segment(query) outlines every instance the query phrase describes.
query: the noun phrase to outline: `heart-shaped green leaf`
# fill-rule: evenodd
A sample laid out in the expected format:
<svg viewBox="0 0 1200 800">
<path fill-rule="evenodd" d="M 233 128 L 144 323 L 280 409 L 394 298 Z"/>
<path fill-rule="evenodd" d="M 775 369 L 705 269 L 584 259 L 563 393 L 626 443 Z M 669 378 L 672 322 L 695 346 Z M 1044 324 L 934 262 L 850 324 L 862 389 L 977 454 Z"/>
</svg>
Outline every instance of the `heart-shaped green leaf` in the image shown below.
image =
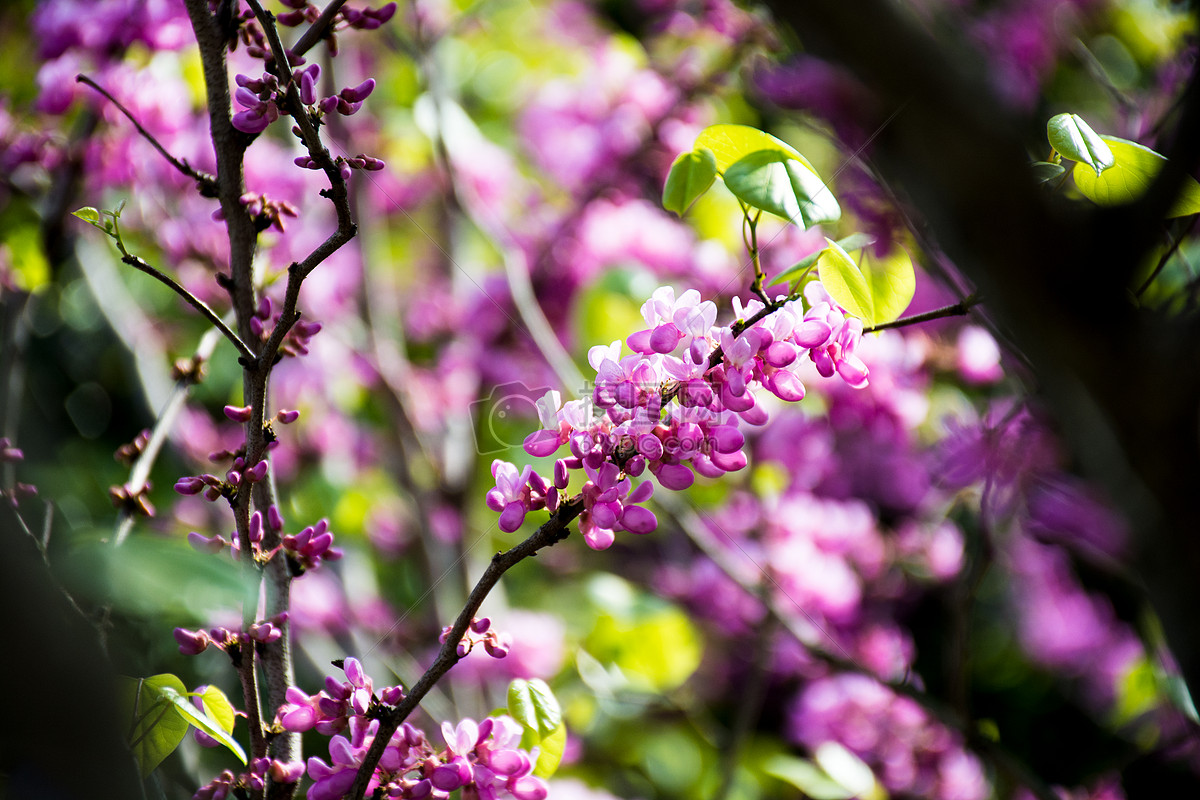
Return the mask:
<svg viewBox="0 0 1200 800">
<path fill-rule="evenodd" d="M 1047 126 L 1047 136 L 1052 147 L 1062 156 L 1092 168 L 1097 176 L 1115 164 L 1114 155 L 1107 143 L 1077 114 L 1063 113 L 1051 118 Z"/>
<path fill-rule="evenodd" d="M 752 152 L 729 166 L 723 176 L 727 189 L 745 204 L 779 216 L 804 228 L 823 222 L 834 221 L 840 217 L 840 208 L 832 194 L 816 174 L 802 162 L 790 155 L 777 149 Z"/>
<path fill-rule="evenodd" d="M 815 266 L 823 251 L 818 250 L 802 259 L 782 272 L 767 285 L 772 286 L 791 281 L 799 281 L 803 279 L 808 271 Z M 855 233 L 836 241 L 838 245 L 848 253 L 867 247 L 875 242 L 875 238 L 866 233 Z"/>
<path fill-rule="evenodd" d="M 723 173 L 734 163 L 751 153 L 767 150 L 776 151 L 799 160 L 812 170 L 812 166 L 803 157 L 799 152 L 785 142 L 765 132 L 749 126 L 733 124 L 717 124 L 704 129 L 695 140 L 694 150 L 705 148 L 713 152 L 718 172 Z"/>
<path fill-rule="evenodd" d="M 508 687 L 508 713 L 524 727 L 536 731 L 539 736 L 544 738 L 557 729 L 562 723 L 561 712 L 558 702 L 549 686 L 541 679 L 526 680 L 517 678 Z"/>
<path fill-rule="evenodd" d="M 1065 168 L 1060 164 L 1039 161 L 1032 164 L 1031 167 L 1034 179 L 1039 183 L 1044 183 L 1065 174 Z"/>
<path fill-rule="evenodd" d="M 864 252 L 860 265 L 871 295 L 872 317 L 864 320 L 869 325 L 876 325 L 897 319 L 909 305 L 915 293 L 915 271 L 909 255 L 903 248 L 894 247 L 886 257 L 877 257 L 869 250 Z"/>
<path fill-rule="evenodd" d="M 873 304 L 870 286 L 865 276 L 853 259 L 834 241 L 827 239 L 827 248 L 821 252 L 818 268 L 821 282 L 832 298 L 850 314 L 869 323 L 873 318 Z"/>
<path fill-rule="evenodd" d="M 129 678 L 123 679 L 132 721 L 129 736 L 130 745 L 140 766 L 142 777 L 148 776 L 182 741 L 188 730 L 188 722 L 178 711 L 176 706 L 165 692 L 171 692 L 177 695 L 186 690 L 181 680 L 172 674 L 161 674 L 141 680 Z"/>
<path fill-rule="evenodd" d="M 1134 201 L 1144 193 L 1166 160 L 1162 155 L 1140 144 L 1111 136 L 1101 136 L 1114 155 L 1115 164 L 1100 175 L 1095 175 L 1081 164 L 1076 164 L 1073 175 L 1076 186 L 1083 195 L 1099 205 L 1119 205 Z M 1177 217 L 1200 213 L 1200 183 L 1190 176 L 1185 176 L 1178 198 L 1167 217 Z"/>
<path fill-rule="evenodd" d="M 682 217 L 694 201 L 710 187 L 716 175 L 717 163 L 711 150 L 703 147 L 678 155 L 672 165 L 664 186 L 662 201 L 664 207 Z"/>
</svg>

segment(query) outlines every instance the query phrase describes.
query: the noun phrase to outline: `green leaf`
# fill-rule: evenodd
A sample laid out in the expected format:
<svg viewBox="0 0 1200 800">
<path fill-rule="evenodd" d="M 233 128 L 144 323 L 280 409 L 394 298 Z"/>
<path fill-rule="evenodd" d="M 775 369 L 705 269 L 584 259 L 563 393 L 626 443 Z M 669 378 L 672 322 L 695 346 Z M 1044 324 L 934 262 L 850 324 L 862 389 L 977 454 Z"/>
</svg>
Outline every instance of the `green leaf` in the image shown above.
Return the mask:
<svg viewBox="0 0 1200 800">
<path fill-rule="evenodd" d="M 711 151 L 714 156 L 718 173 L 724 173 L 734 163 L 752 153 L 762 151 L 775 151 L 800 161 L 815 173 L 815 169 L 803 157 L 799 152 L 785 142 L 767 133 L 749 126 L 733 124 L 717 124 L 704 129 L 695 140 L 694 150 L 705 148 Z"/>
<path fill-rule="evenodd" d="M 713 152 L 705 147 L 678 155 L 672 165 L 664 185 L 662 201 L 663 207 L 682 217 L 695 200 L 711 186 L 716 176 L 717 165 Z"/>
<path fill-rule="evenodd" d="M 526 680 L 518 678 L 510 683 L 508 690 L 508 713 L 525 728 L 536 731 L 539 737 L 543 738 L 549 735 L 562 725 L 561 711 L 558 702 L 549 686 L 541 679 Z"/>
<path fill-rule="evenodd" d="M 206 713 L 196 708 L 188 698 L 186 692 L 181 692 L 170 686 L 164 686 L 161 690 L 163 696 L 174 705 L 176 711 L 190 723 L 218 741 L 237 756 L 241 763 L 246 764 L 247 760 L 245 752 L 239 743 L 231 737 L 220 721 L 211 717 Z M 228 705 L 222 693 L 221 698 Z"/>
<path fill-rule="evenodd" d="M 188 730 L 188 721 L 178 712 L 177 707 L 163 692 L 170 691 L 177 695 L 186 690 L 181 680 L 172 674 L 160 674 L 140 681 L 130 678 L 123 679 L 128 693 L 127 701 L 133 721 L 129 735 L 130 745 L 139 763 L 143 777 L 148 776 L 182 741 Z"/>
<path fill-rule="evenodd" d="M 820 767 L 805 759 L 783 755 L 775 755 L 764 764 L 764 772 L 797 788 L 807 797 L 813 800 L 846 800 L 853 797 L 853 793 L 826 774 Z"/>
<path fill-rule="evenodd" d="M 1115 165 L 1098 176 L 1078 163 L 1073 170 L 1073 177 L 1077 187 L 1084 196 L 1100 205 L 1118 205 L 1131 202 L 1142 196 L 1166 160 L 1162 155 L 1140 144 L 1111 136 L 1101 136 L 1111 150 L 1115 159 Z M 1180 192 L 1174 206 L 1168 214 L 1168 218 L 1184 216 L 1200 213 L 1200 183 L 1190 176 L 1185 176 Z"/>
<path fill-rule="evenodd" d="M 894 247 L 886 257 L 878 258 L 869 250 L 864 252 L 860 267 L 867 281 L 872 303 L 872 315 L 866 324 L 875 325 L 897 319 L 909 305 L 915 293 L 915 273 L 912 262 L 907 252 L 902 247 Z"/>
<path fill-rule="evenodd" d="M 848 253 L 835 242 L 827 238 L 827 247 L 822 251 L 818 269 L 821 282 L 832 298 L 850 314 L 868 322 L 873 319 L 874 313 L 871 289 L 866 277 Z"/>
<path fill-rule="evenodd" d="M 205 713 L 220 726 L 222 730 L 232 733 L 236 719 L 236 712 L 224 692 L 218 686 L 208 685 L 200 695 Z"/>
<path fill-rule="evenodd" d="M 100 218 L 100 213 L 95 207 L 83 207 L 71 213 L 75 216 L 94 225 L 98 223 Z"/>
<path fill-rule="evenodd" d="M 797 281 L 802 280 L 805 275 L 817 262 L 823 251 L 816 251 L 785 270 L 773 279 L 767 286 L 774 286 L 794 279 Z M 847 252 L 854 252 L 875 243 L 875 238 L 866 233 L 855 233 L 836 241 L 838 245 Z"/>
<path fill-rule="evenodd" d="M 869 766 L 856 755 L 837 742 L 827 741 L 819 745 L 814 752 L 814 760 L 834 781 L 847 789 L 853 796 L 867 800 L 872 800 L 886 796 Z"/>
<path fill-rule="evenodd" d="M 564 754 L 567 740 L 567 733 L 565 725 L 561 725 L 548 735 L 542 738 L 538 744 L 540 748 L 538 758 L 533 771 L 534 775 L 545 779 L 550 777 L 556 772 Z"/>
<path fill-rule="evenodd" d="M 1107 143 L 1078 115 L 1063 113 L 1051 118 L 1047 126 L 1047 133 L 1050 144 L 1062 156 L 1092 168 L 1097 176 L 1116 164 L 1114 155 Z"/>
<path fill-rule="evenodd" d="M 723 180 L 729 191 L 749 206 L 774 214 L 807 229 L 816 223 L 834 221 L 840 217 L 840 208 L 832 194 L 816 174 L 810 168 L 790 154 L 774 149 L 753 152 L 732 163 L 724 173 Z"/>
<path fill-rule="evenodd" d="M 1031 167 L 1035 181 L 1042 183 L 1052 180 L 1064 174 L 1066 169 L 1060 164 L 1040 161 L 1032 163 Z"/>
</svg>

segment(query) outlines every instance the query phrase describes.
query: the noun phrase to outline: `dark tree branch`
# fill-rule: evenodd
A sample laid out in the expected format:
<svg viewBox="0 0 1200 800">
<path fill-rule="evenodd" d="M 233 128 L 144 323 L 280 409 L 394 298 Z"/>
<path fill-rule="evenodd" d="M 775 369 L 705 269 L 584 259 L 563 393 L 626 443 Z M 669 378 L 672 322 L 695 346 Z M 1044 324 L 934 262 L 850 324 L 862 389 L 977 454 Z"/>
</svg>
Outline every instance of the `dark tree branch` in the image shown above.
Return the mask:
<svg viewBox="0 0 1200 800">
<path fill-rule="evenodd" d="M 1200 690 L 1200 629 L 1193 618 L 1200 603 L 1200 507 L 1194 497 L 1200 482 L 1200 322 L 1194 314 L 1168 318 L 1136 308 L 1129 300 L 1130 283 L 1145 254 L 1155 247 L 1183 176 L 1200 162 L 1200 84 L 1193 73 L 1164 154 L 1170 159 L 1142 198 L 1124 207 L 1082 208 L 1041 193 L 1028 174 L 1025 143 L 1043 143 L 1044 122 L 1009 109 L 987 83 L 977 54 L 951 50 L 962 36 L 934 37 L 916 24 L 901 5 L 875 0 L 849 4 L 826 0 L 796 3 L 768 0 L 776 15 L 803 36 L 808 49 L 846 66 L 879 97 L 883 108 L 908 107 L 877 140 L 872 158 L 883 178 L 897 188 L 959 268 L 979 285 L 997 322 L 1028 357 L 1046 398 L 1085 469 L 1108 486 L 1135 525 L 1138 567 L 1187 683 Z"/>
<path fill-rule="evenodd" d="M 214 198 L 218 196 L 217 180 L 214 176 L 191 167 L 185 160 L 177 159 L 166 150 L 149 131 L 145 129 L 129 110 L 106 90 L 90 78 L 82 74 L 76 75 L 76 81 L 87 85 L 105 97 L 130 120 L 140 135 L 154 147 L 174 168 L 186 176 L 196 181 L 201 195 Z"/>
<path fill-rule="evenodd" d="M 368 783 L 390 739 L 399 726 L 410 716 L 433 686 L 462 658 L 457 652 L 458 645 L 479 608 L 505 572 L 527 557 L 535 556 L 538 551 L 565 539 L 569 534 L 568 526 L 583 510 L 582 496 L 577 496 L 564 505 L 524 541 L 507 551 L 496 553 L 470 594 L 467 601 L 443 643 L 434 662 L 409 690 L 401 703 L 380 719 L 380 725 L 348 796 L 356 800 L 363 798 Z"/>
</svg>

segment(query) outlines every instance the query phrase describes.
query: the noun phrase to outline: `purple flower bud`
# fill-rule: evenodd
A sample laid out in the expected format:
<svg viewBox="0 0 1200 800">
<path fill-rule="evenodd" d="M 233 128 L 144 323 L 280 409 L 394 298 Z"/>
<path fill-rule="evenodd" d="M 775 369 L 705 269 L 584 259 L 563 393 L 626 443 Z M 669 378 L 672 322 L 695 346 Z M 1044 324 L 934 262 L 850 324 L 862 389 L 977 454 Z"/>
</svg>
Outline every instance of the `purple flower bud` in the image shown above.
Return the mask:
<svg viewBox="0 0 1200 800">
<path fill-rule="evenodd" d="M 190 545 L 198 551 L 213 554 L 218 553 L 230 544 L 219 535 L 211 537 L 206 537 L 199 533 L 195 532 L 189 532 L 187 539 Z"/>
<path fill-rule="evenodd" d="M 561 444 L 558 430 L 540 430 L 530 434 L 525 438 L 523 446 L 527 453 L 535 457 L 547 457 L 554 453 Z"/>
<path fill-rule="evenodd" d="M 308 155 L 303 155 L 295 158 L 294 163 L 298 166 L 304 168 L 313 168 L 313 159 Z"/>
<path fill-rule="evenodd" d="M 259 482 L 265 479 L 268 469 L 268 460 L 261 460 L 245 473 L 246 478 L 253 482 Z"/>
<path fill-rule="evenodd" d="M 307 70 L 301 74 L 299 91 L 302 103 L 309 106 L 313 105 L 317 102 L 316 89 L 316 80 L 312 73 Z"/>
<path fill-rule="evenodd" d="M 680 463 L 675 465 L 662 465 L 656 471 L 652 468 L 661 485 L 665 488 L 677 491 L 681 491 L 689 487 L 694 482 L 694 476 L 688 468 Z"/>
<path fill-rule="evenodd" d="M 498 659 L 503 659 L 508 655 L 510 648 L 510 644 L 506 642 L 490 639 L 485 639 L 484 642 L 485 651 L 492 657 Z"/>
<path fill-rule="evenodd" d="M 248 533 L 250 541 L 256 544 L 262 542 L 262 531 L 263 529 L 261 512 L 256 511 L 250 516 L 248 528 Z"/>
<path fill-rule="evenodd" d="M 658 522 L 656 516 L 649 510 L 639 505 L 629 505 L 624 508 L 620 521 L 623 527 L 630 532 L 637 534 L 647 534 L 656 529 Z"/>
<path fill-rule="evenodd" d="M 385 704 L 391 706 L 396 706 L 402 701 L 405 695 L 403 688 L 399 686 L 393 686 L 382 689 L 380 693 L 380 700 Z"/>
<path fill-rule="evenodd" d="M 182 628 L 174 628 L 173 635 L 179 646 L 180 653 L 186 655 L 196 655 L 204 651 L 211 642 L 210 637 L 203 631 L 192 631 Z"/>
<path fill-rule="evenodd" d="M 631 458 L 626 462 L 625 469 L 626 474 L 632 477 L 638 477 L 645 471 L 647 464 L 647 460 L 645 456 L 639 454 Z"/>
<path fill-rule="evenodd" d="M 241 423 L 247 422 L 251 419 L 252 411 L 252 406 L 236 407 L 229 405 L 224 406 L 224 413 L 230 420 Z"/>
<path fill-rule="evenodd" d="M 267 116 L 262 115 L 258 110 L 248 109 L 235 114 L 231 119 L 231 123 L 234 128 L 245 133 L 252 134 L 261 133 L 271 123 Z"/>
<path fill-rule="evenodd" d="M 278 532 L 283 529 L 284 521 L 276 505 L 273 504 L 268 507 L 267 516 L 267 522 L 272 531 Z"/>
<path fill-rule="evenodd" d="M 515 501 L 506 505 L 499 518 L 499 526 L 502 531 L 510 533 L 514 532 L 522 526 L 526 515 L 526 509 L 523 503 L 519 501 Z"/>
<path fill-rule="evenodd" d="M 337 96 L 331 96 L 321 100 L 319 106 L 320 110 L 325 114 L 329 114 L 338 108 L 340 100 Z"/>
<path fill-rule="evenodd" d="M 366 686 L 367 678 L 366 674 L 360 662 L 356 658 L 350 657 L 344 660 L 343 665 L 343 669 L 349 682 L 354 686 L 358 688 L 362 688 Z"/>
<path fill-rule="evenodd" d="M 339 173 L 343 181 L 349 182 L 351 176 L 351 170 L 347 164 L 342 163 L 339 170 Z"/>
<path fill-rule="evenodd" d="M 372 157 L 365 158 L 365 164 L 364 168 L 369 171 L 378 171 L 385 168 L 386 164 L 383 160 Z"/>
<path fill-rule="evenodd" d="M 238 485 L 241 483 L 242 477 L 241 473 L 237 470 L 231 469 L 226 474 L 226 478 L 229 483 L 233 485 Z"/>
<path fill-rule="evenodd" d="M 264 327 L 261 319 L 253 315 L 248 322 L 252 335 L 257 338 L 262 338 L 264 333 Z"/>
<path fill-rule="evenodd" d="M 205 490 L 204 495 L 205 499 L 211 502 L 214 502 L 221 497 L 221 492 L 219 488 L 215 486 L 210 486 Z"/>
<path fill-rule="evenodd" d="M 554 486 L 558 489 L 565 489 L 569 482 L 569 476 L 565 460 L 559 459 L 555 462 L 554 469 Z"/>
<path fill-rule="evenodd" d="M 305 732 L 312 729 L 317 720 L 317 711 L 309 705 L 300 705 L 280 714 L 279 723 L 284 729 L 293 732 Z"/>
<path fill-rule="evenodd" d="M 375 10 L 365 9 L 363 13 L 368 16 L 372 17 L 380 23 L 385 23 L 392 18 L 397 8 L 397 2 L 390 2 L 380 8 Z"/>
<path fill-rule="evenodd" d="M 469 626 L 471 630 L 478 634 L 482 634 L 488 631 L 491 625 L 491 620 L 487 617 L 483 617 L 481 618 L 473 619 Z"/>
<path fill-rule="evenodd" d="M 202 478 L 193 476 L 187 476 L 178 480 L 174 486 L 175 491 L 183 495 L 195 495 L 200 493 L 205 487 L 205 483 Z"/>
<path fill-rule="evenodd" d="M 270 764 L 269 773 L 273 781 L 280 784 L 290 784 L 298 782 L 304 774 L 306 766 L 303 761 L 296 761 L 285 763 L 273 759 Z"/>
</svg>

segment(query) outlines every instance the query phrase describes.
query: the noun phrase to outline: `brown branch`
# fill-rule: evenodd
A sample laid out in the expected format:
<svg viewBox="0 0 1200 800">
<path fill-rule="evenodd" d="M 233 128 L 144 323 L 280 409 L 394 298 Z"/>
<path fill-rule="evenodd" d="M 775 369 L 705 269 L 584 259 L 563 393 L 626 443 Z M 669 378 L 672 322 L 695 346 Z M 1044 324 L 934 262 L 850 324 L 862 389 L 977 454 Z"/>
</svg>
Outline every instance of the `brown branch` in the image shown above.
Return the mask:
<svg viewBox="0 0 1200 800">
<path fill-rule="evenodd" d="M 528 538 L 508 551 L 496 553 L 470 594 L 467 601 L 443 643 L 434 662 L 410 689 L 401 703 L 380 719 L 380 725 L 348 796 L 356 800 L 363 798 L 368 782 L 394 732 L 413 712 L 430 689 L 462 658 L 457 652 L 458 645 L 479 608 L 506 571 L 527 557 L 535 556 L 538 551 L 565 539 L 569 534 L 568 526 L 583 510 L 582 496 L 576 496 L 562 506 Z"/>
<path fill-rule="evenodd" d="M 864 333 L 878 332 L 887 329 L 893 329 L 949 317 L 966 315 L 972 307 L 980 303 L 981 299 L 976 295 L 972 295 L 952 305 L 878 324 L 864 328 Z"/>
<path fill-rule="evenodd" d="M 333 0 L 306 31 L 291 49 L 292 53 L 297 56 L 303 55 L 323 38 L 332 24 L 333 18 L 340 10 L 347 0 Z"/>
<path fill-rule="evenodd" d="M 155 268 L 139 257 L 125 254 L 121 261 L 153 277 L 173 290 L 207 319 L 232 343 L 247 363 L 254 363 L 256 356 L 239 336 L 221 318 L 213 309 L 173 279 Z"/>
<path fill-rule="evenodd" d="M 150 132 L 146 130 L 128 109 L 106 90 L 90 78 L 82 74 L 77 74 L 76 81 L 87 85 L 105 97 L 127 117 L 142 137 L 147 141 L 178 171 L 197 182 L 197 186 L 202 196 L 213 198 L 217 197 L 218 191 L 216 176 L 194 169 L 185 160 L 177 159 L 167 151 Z"/>
</svg>

